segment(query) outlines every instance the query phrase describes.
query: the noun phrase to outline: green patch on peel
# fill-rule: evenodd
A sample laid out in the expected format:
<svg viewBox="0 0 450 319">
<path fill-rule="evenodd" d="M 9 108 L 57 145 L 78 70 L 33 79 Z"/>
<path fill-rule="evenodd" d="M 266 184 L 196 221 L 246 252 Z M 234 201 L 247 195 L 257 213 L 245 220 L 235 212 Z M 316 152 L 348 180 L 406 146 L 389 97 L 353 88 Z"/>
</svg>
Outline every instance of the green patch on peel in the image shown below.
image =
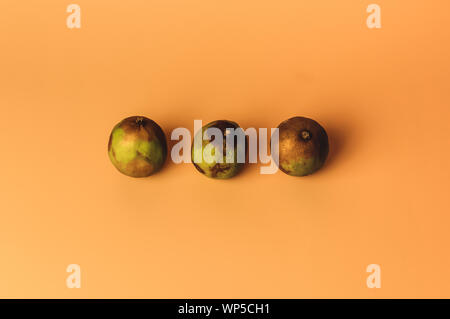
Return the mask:
<svg viewBox="0 0 450 319">
<path fill-rule="evenodd" d="M 114 152 L 116 161 L 121 163 L 126 164 L 133 160 L 137 155 L 137 151 L 139 144 L 132 140 L 126 142 L 125 138 L 126 134 L 122 128 L 115 128 L 112 133 L 112 137 L 111 150 Z"/>
<path fill-rule="evenodd" d="M 161 151 L 162 148 L 160 144 L 157 140 L 153 140 L 151 141 L 147 141 L 139 143 L 138 148 L 139 153 L 143 156 L 151 163 L 156 166 L 162 165 L 163 161 L 163 155 Z"/>
<path fill-rule="evenodd" d="M 308 175 L 312 173 L 316 170 L 317 164 L 314 158 L 309 158 L 307 159 L 302 159 L 294 161 L 290 161 L 289 163 L 284 163 L 281 165 L 283 169 L 289 173 L 291 175 L 297 176 L 301 176 Z"/>
<path fill-rule="evenodd" d="M 123 129 L 118 127 L 113 130 L 111 144 L 110 157 L 114 162 L 126 165 L 137 157 L 141 156 L 151 163 L 155 164 L 157 166 L 163 163 L 163 156 L 160 143 L 156 140 L 149 141 L 132 139 L 128 140 L 126 139 L 126 135 Z"/>
</svg>

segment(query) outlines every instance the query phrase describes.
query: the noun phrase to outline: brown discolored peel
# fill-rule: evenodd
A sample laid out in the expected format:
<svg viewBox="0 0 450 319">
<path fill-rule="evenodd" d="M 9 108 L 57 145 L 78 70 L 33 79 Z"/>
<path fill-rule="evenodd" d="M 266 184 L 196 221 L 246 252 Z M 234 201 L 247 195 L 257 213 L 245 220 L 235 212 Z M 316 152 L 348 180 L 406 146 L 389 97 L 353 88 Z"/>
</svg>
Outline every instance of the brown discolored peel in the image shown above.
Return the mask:
<svg viewBox="0 0 450 319">
<path fill-rule="evenodd" d="M 205 171 L 198 165 L 196 164 L 198 163 L 193 162 L 193 164 L 198 171 L 203 174 L 205 174 Z"/>
<path fill-rule="evenodd" d="M 224 164 L 226 163 L 220 164 L 221 163 L 216 163 L 211 169 L 211 175 L 214 179 L 215 178 L 221 173 L 224 173 L 231 169 L 232 168 L 230 164 Z"/>
</svg>

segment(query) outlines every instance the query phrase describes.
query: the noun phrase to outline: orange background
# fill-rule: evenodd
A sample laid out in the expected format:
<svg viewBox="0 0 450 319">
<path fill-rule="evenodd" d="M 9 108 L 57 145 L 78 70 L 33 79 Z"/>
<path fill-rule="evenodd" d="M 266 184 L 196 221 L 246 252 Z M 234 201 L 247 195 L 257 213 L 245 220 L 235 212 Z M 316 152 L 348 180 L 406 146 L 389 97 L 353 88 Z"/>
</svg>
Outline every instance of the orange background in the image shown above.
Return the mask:
<svg viewBox="0 0 450 319">
<path fill-rule="evenodd" d="M 365 1 L 343 0 L 315 1 L 233 0 L 229 1 L 181 0 L 76 1 L 81 7 L 82 29 L 66 28 L 68 1 L 54 0 L 28 1 L 2 0 L 0 4 L 0 102 L 1 130 L 0 229 L 0 297 L 120 297 L 173 298 L 434 297 L 450 297 L 449 212 L 450 160 L 450 81 L 448 1 Z M 296 178 L 283 174 L 259 175 L 259 164 L 248 165 L 244 173 L 229 181 L 216 181 L 200 175 L 191 164 L 176 165 L 169 160 L 161 172 L 147 179 L 132 179 L 118 173 L 109 161 L 106 149 L 110 130 L 120 119 L 132 115 L 144 115 L 158 122 L 169 136 L 174 127 L 193 128 L 193 120 L 230 119 L 245 127 L 276 127 L 281 121 L 296 115 L 313 117 L 328 130 L 332 150 L 325 168 L 310 177 Z M 81 265 L 82 289 L 66 288 L 66 266 L 73 263 Z M 381 6 L 382 29 L 368 29 L 366 7 L 374 2 Z M 380 264 L 382 289 L 366 288 L 367 264 Z"/>
</svg>

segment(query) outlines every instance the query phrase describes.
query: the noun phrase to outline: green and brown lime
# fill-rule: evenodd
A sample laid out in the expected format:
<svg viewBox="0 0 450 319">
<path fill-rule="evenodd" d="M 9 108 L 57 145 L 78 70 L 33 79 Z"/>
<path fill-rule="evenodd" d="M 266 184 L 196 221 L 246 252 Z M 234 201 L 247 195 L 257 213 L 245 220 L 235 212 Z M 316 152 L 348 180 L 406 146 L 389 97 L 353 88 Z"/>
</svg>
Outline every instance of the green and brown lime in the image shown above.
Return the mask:
<svg viewBox="0 0 450 319">
<path fill-rule="evenodd" d="M 328 155 L 329 149 L 328 137 L 324 128 L 318 123 L 311 119 L 303 117 L 293 117 L 283 122 L 278 126 L 279 132 L 279 145 L 278 149 L 279 161 L 279 165 L 280 170 L 289 175 L 294 176 L 303 176 L 312 174 L 321 168 L 324 164 Z"/>
<path fill-rule="evenodd" d="M 197 132 L 192 144 L 191 153 L 192 162 L 198 171 L 208 177 L 218 179 L 228 179 L 233 177 L 239 173 L 244 166 L 245 158 L 243 162 L 238 161 L 238 145 L 243 146 L 244 158 L 246 155 L 245 140 L 243 144 L 239 144 L 239 140 L 235 138 L 232 146 L 227 141 L 226 136 L 231 132 L 240 129 L 239 125 L 235 122 L 224 120 L 219 120 L 210 123 L 202 127 L 202 129 Z M 216 128 L 220 130 L 222 138 L 220 145 L 216 142 L 214 136 L 209 140 L 202 139 L 205 134 L 208 135 L 208 128 Z M 217 162 L 215 156 L 215 151 L 216 147 L 222 149 L 223 158 L 222 162 Z M 205 159 L 205 148 L 213 146 L 211 153 Z M 227 163 L 226 159 L 227 153 L 232 160 Z M 195 139 L 201 139 L 202 142 L 198 144 L 195 143 Z M 198 162 L 195 161 L 196 153 L 201 160 Z"/>
<path fill-rule="evenodd" d="M 167 157 L 167 142 L 163 131 L 159 125 L 152 120 L 142 116 L 133 116 L 125 119 L 118 123 L 113 129 L 110 135 L 108 146 L 108 154 L 111 161 L 116 168 L 122 173 L 128 176 L 135 177 L 146 177 L 151 175 L 161 169 Z"/>
</svg>

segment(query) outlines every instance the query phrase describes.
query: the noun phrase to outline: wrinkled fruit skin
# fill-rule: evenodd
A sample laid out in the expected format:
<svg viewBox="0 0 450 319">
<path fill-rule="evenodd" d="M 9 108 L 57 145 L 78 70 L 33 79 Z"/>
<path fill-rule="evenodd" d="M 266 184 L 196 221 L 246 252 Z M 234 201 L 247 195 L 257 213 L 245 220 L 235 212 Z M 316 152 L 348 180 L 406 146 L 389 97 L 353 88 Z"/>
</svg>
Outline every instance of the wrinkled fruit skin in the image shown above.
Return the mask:
<svg viewBox="0 0 450 319">
<path fill-rule="evenodd" d="M 218 128 L 222 132 L 223 144 L 222 155 L 223 153 L 223 163 L 217 163 L 214 159 L 211 163 L 207 163 L 203 157 L 201 163 L 195 163 L 194 158 L 195 152 L 201 152 L 202 155 L 205 148 L 208 144 L 214 143 L 214 141 L 207 140 L 203 140 L 201 148 L 195 145 L 195 139 L 192 144 L 191 153 L 192 162 L 198 171 L 208 177 L 218 179 L 228 179 L 238 174 L 242 169 L 245 163 L 237 163 L 237 141 L 235 138 L 234 147 L 234 163 L 226 163 L 226 139 L 225 135 L 228 127 L 235 129 L 240 128 L 238 124 L 234 122 L 225 120 L 219 120 L 210 123 L 202 127 L 201 131 L 196 134 L 196 138 L 200 139 L 206 130 L 213 127 Z M 246 148 L 245 150 L 245 157 L 246 155 Z"/>
<path fill-rule="evenodd" d="M 279 166 L 280 170 L 289 175 L 294 176 L 301 176 L 310 175 L 322 167 L 326 160 L 329 150 L 329 146 L 327 133 L 321 125 L 312 119 L 301 117 L 293 117 L 283 122 L 278 126 L 279 130 Z"/>
<path fill-rule="evenodd" d="M 164 133 L 159 125 L 155 122 L 147 118 L 140 116 L 133 116 L 125 119 L 118 123 L 113 129 L 110 136 L 108 146 L 108 154 L 111 161 L 116 168 L 122 173 L 128 176 L 135 177 L 146 177 L 151 175 L 161 169 L 167 157 L 167 143 Z"/>
</svg>

